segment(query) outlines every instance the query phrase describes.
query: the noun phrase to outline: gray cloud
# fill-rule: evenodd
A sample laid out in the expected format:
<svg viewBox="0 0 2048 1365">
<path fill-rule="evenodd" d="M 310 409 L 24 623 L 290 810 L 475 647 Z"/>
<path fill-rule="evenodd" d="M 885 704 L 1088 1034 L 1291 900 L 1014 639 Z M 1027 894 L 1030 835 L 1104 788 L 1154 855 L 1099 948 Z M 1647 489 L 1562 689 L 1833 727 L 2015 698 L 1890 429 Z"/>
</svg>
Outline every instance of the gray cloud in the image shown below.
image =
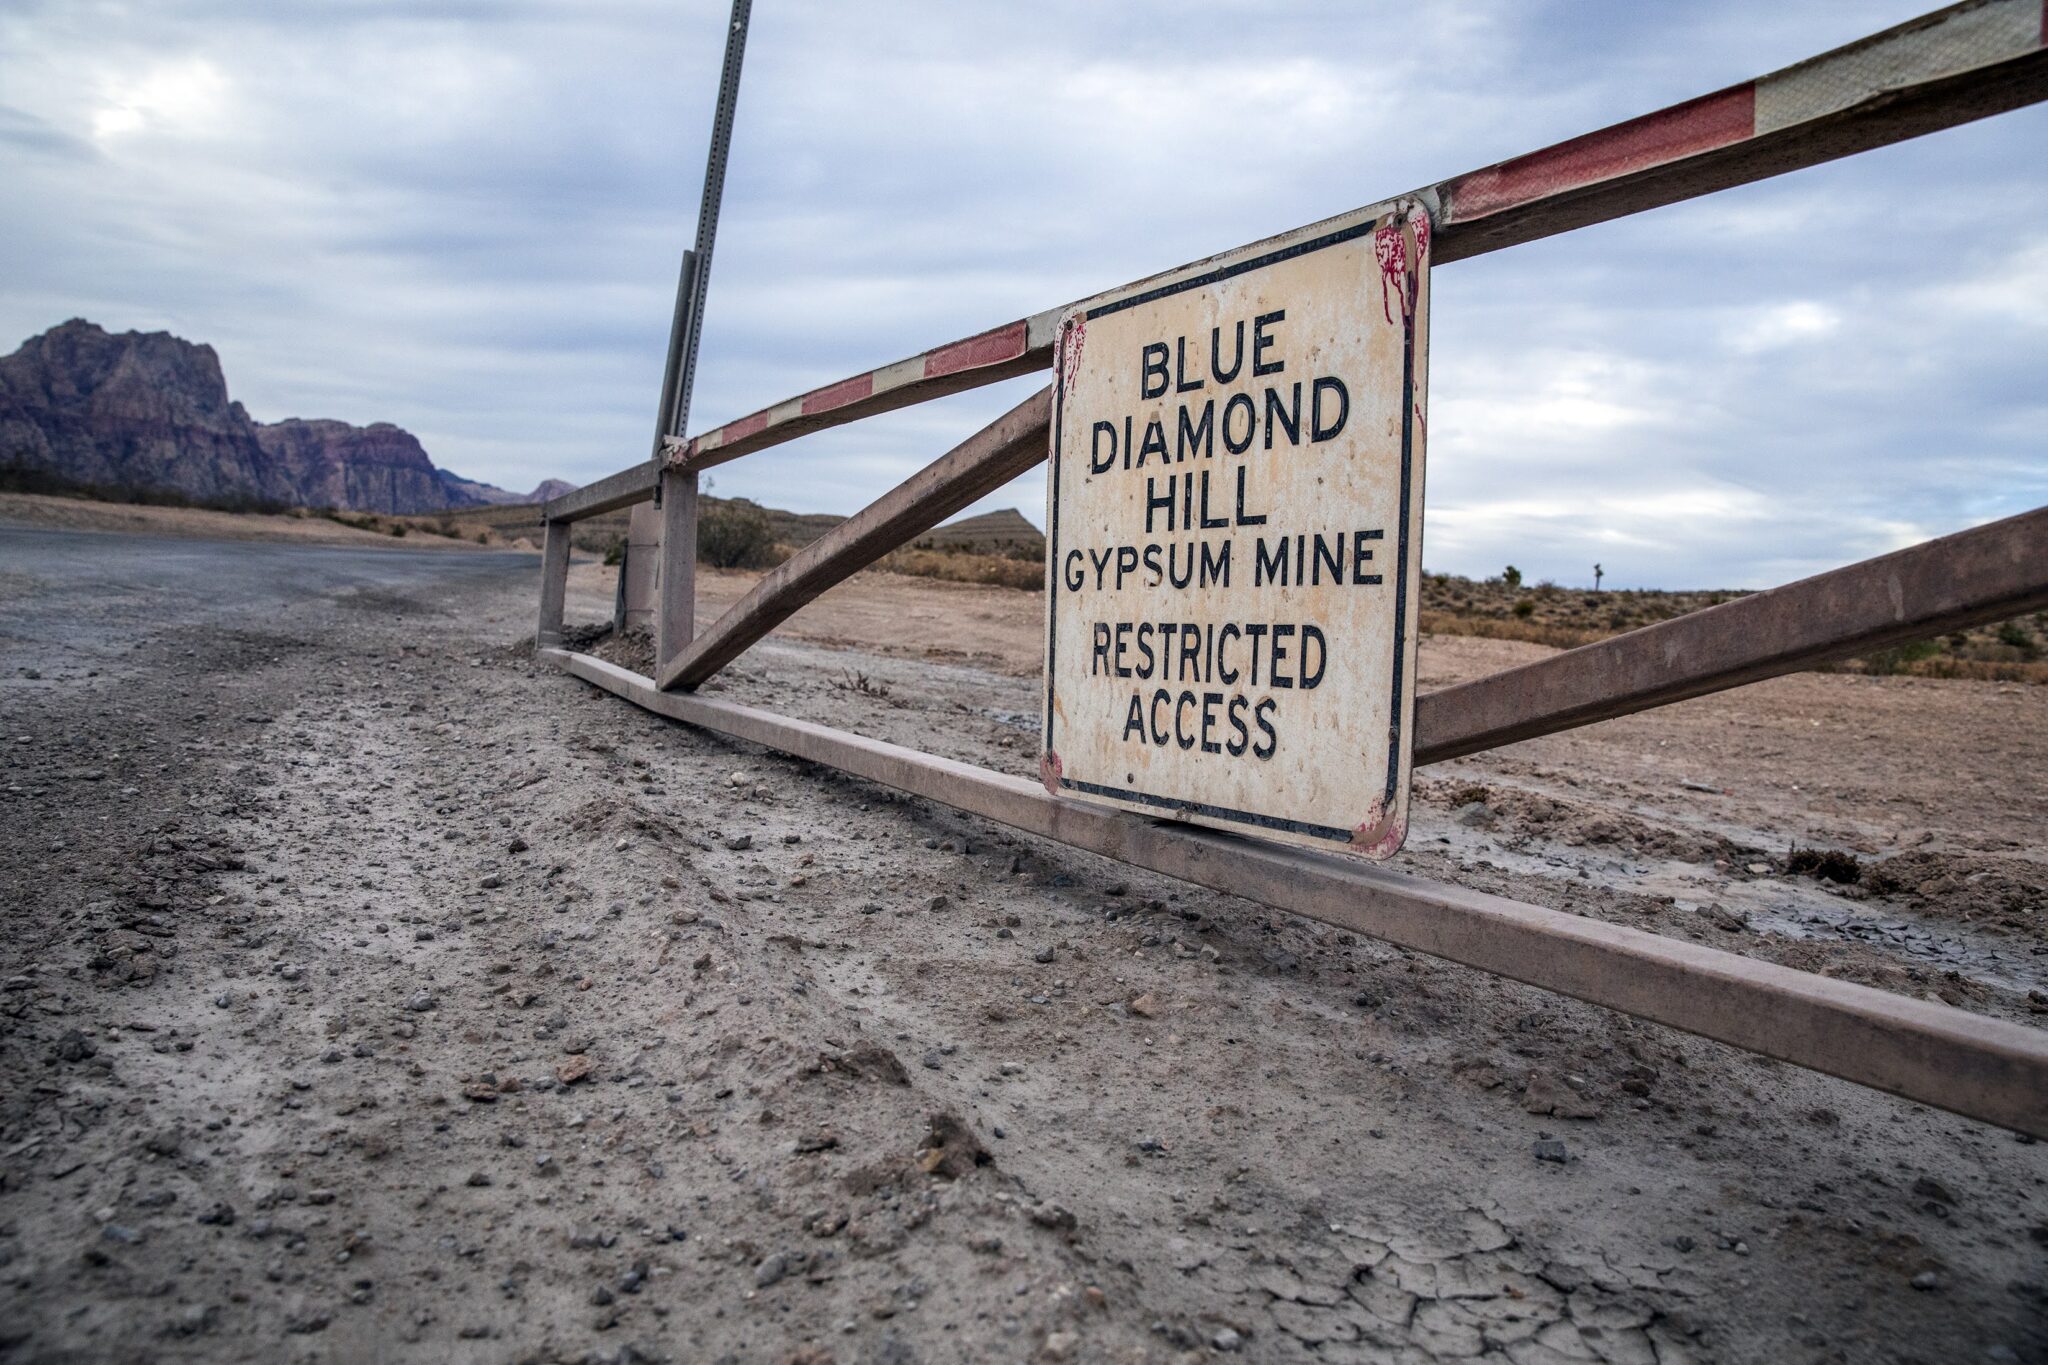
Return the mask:
<svg viewBox="0 0 2048 1365">
<path fill-rule="evenodd" d="M 646 450 L 678 255 L 692 229 L 724 4 L 363 4 L 321 7 L 173 0 L 155 4 L 0 4 L 0 227 L 11 261 L 0 281 L 0 335 L 26 336 L 73 314 L 211 340 L 253 412 L 400 421 L 446 466 L 511 486 L 609 473 Z M 1424 6 L 794 4 L 757 6 L 695 407 L 701 427 L 948 339 L 1747 77 L 1913 15 L 1916 5 L 1450 3 Z M 2048 319 L 2048 186 L 2038 168 L 2048 117 L 2037 108 L 1757 186 L 1445 268 L 1436 279 L 1427 557 L 1431 568 L 1584 581 L 1597 558 L 1621 584 L 1759 586 L 2041 503 L 2048 491 L 2041 361 Z M 719 489 L 805 510 L 852 511 L 1030 390 L 1025 380 L 823 434 L 718 470 Z M 987 501 L 1042 514 L 1042 480 L 1033 474 Z"/>
</svg>

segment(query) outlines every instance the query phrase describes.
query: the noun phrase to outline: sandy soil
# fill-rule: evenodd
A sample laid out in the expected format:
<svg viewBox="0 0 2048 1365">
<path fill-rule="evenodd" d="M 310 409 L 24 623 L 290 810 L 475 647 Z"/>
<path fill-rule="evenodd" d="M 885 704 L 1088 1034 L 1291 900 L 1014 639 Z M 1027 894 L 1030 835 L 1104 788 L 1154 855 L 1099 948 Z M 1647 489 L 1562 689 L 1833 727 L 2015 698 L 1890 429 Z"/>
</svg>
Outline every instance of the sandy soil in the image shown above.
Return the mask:
<svg viewBox="0 0 2048 1365">
<path fill-rule="evenodd" d="M 201 509 L 96 502 L 83 499 L 0 492 L 0 529 L 8 526 L 75 531 L 106 532 L 228 540 L 367 547 L 426 548 L 479 550 L 475 543 L 424 533 L 395 537 L 341 524 L 323 517 L 233 513 Z"/>
<path fill-rule="evenodd" d="M 290 611 L 224 623 L 170 610 L 118 651 L 0 642 L 0 1359 L 900 1362 L 1014 1360 L 1950 1361 L 2048 1359 L 2048 1157 L 2009 1134 L 1147 875 L 652 717 L 530 661 L 533 569 L 332 592 L 308 583 Z M 1539 902 L 2032 1019 L 2048 977 L 2039 834 L 2048 793 L 2048 690 L 1809 675 L 1427 770 L 1406 867 Z M 714 684 L 730 697 L 1000 767 L 1029 766 L 1036 596 L 875 578 L 835 592 Z M 1896 874 L 1846 888 L 1784 873 L 1789 844 L 1821 840 Z M 1460 639 L 1426 647 L 1425 680 L 1447 682 L 1541 651 Z M 609 578 L 578 566 L 571 618 L 609 615 Z M 741 585 L 713 576 L 707 614 Z"/>
</svg>

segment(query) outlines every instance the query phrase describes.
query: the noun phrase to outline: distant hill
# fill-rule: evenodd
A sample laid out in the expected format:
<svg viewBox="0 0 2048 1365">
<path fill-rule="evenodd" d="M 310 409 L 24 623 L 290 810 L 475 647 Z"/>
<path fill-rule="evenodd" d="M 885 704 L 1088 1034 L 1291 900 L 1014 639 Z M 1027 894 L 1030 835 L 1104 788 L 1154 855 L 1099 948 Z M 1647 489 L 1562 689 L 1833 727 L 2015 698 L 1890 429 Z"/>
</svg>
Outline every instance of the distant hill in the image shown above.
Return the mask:
<svg viewBox="0 0 2048 1365">
<path fill-rule="evenodd" d="M 273 424 L 255 421 L 239 402 L 231 401 L 215 349 L 162 332 L 110 333 L 89 321 L 74 319 L 26 341 L 16 352 L 0 359 L 0 468 L 11 467 L 103 493 L 175 494 L 200 503 L 294 505 L 408 516 L 554 495 L 555 480 L 524 496 L 438 470 L 413 434 L 387 422 L 361 427 L 335 420 L 290 418 Z"/>
<path fill-rule="evenodd" d="M 528 506 L 545 502 L 574 491 L 577 486 L 561 479 L 547 479 L 529 493 L 521 494 L 483 483 L 466 479 L 447 470 L 436 470 L 441 480 L 458 495 L 472 500 L 462 505 L 505 505 Z"/>
<path fill-rule="evenodd" d="M 915 542 L 916 548 L 945 549 L 961 549 L 983 554 L 1043 553 L 1046 542 L 1044 535 L 1016 509 L 1012 508 L 970 516 L 936 528 Z"/>
</svg>

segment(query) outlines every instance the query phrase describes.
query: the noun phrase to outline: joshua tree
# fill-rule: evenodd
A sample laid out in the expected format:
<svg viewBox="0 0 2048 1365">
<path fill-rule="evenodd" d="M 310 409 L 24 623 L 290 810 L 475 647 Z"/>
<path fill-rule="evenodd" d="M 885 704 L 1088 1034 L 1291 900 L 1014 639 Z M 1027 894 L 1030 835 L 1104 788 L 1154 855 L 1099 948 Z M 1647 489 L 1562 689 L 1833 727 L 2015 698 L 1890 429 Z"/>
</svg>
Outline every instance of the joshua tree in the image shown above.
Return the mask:
<svg viewBox="0 0 2048 1365">
<path fill-rule="evenodd" d="M 1595 589 L 1597 593 L 1600 589 L 1601 580 L 1604 576 L 1604 570 L 1600 564 L 1596 562 L 1594 566 L 1595 582 Z"/>
</svg>

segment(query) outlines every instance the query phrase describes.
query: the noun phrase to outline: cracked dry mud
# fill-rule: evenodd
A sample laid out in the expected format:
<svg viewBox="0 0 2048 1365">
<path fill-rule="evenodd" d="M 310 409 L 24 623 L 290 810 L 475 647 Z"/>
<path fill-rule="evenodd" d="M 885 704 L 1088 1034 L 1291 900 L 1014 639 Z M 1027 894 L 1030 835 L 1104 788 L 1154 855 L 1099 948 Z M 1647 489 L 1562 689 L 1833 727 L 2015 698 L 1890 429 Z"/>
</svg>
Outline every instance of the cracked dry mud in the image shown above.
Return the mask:
<svg viewBox="0 0 2048 1365">
<path fill-rule="evenodd" d="M 230 613 L 100 546 L 92 578 L 3 564 L 30 593 L 0 610 L 0 912 L 0 1360 L 834 1362 L 1296 1360 L 1574 1362 L 2040 1360 L 2048 1357 L 2048 1158 L 2007 1133 L 1133 870 L 648 715 L 531 660 L 532 560 L 362 568 L 273 573 L 285 550 L 208 545 L 222 583 L 270 576 Z M 1426 771 L 1407 867 L 1494 891 L 2039 1022 L 2044 690 L 1807 676 Z M 1012 674 L 778 638 L 717 683 L 724 696 L 1014 771 L 1029 764 L 1032 683 Z M 1784 872 L 1793 839 L 1847 849 L 1900 874 L 1863 895 Z M 1424 668 L 1437 683 L 1522 657 L 1490 642 L 1431 641 Z M 1956 799 L 1885 773 L 1935 754 Z M 571 617 L 605 612 L 610 588 L 581 569 Z M 1036 599 L 979 598 L 1028 622 Z M 1886 729 L 1894 708 L 1919 717 L 1909 740 Z"/>
</svg>

